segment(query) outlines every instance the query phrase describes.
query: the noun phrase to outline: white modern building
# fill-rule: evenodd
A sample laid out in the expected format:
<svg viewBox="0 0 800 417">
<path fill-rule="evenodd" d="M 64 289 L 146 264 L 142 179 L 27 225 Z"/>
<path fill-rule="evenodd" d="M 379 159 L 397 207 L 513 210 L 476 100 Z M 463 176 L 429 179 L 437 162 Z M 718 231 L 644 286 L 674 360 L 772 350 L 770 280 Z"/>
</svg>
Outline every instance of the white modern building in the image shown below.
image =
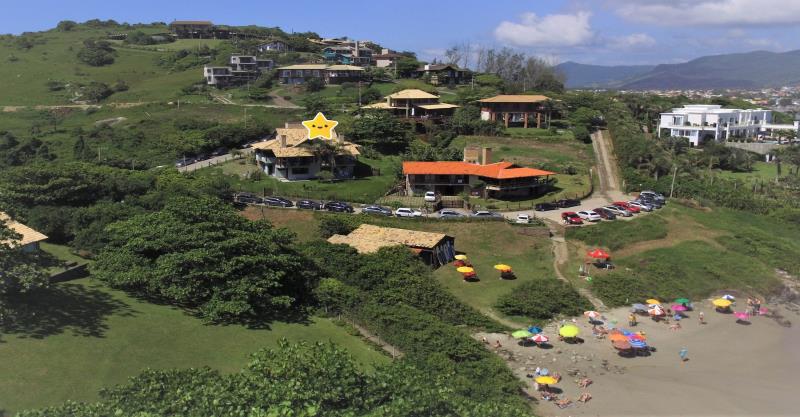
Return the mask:
<svg viewBox="0 0 800 417">
<path fill-rule="evenodd" d="M 772 124 L 772 110 L 756 109 L 726 109 L 719 105 L 696 104 L 698 105 L 685 105 L 681 108 L 675 108 L 670 112 L 661 114 L 659 129 L 658 133 L 659 137 L 665 135 L 688 138 L 692 146 L 697 146 L 709 140 L 724 141 L 730 138 L 754 138 L 766 136 L 774 130 L 783 129 L 792 129 L 797 131 L 800 123 L 796 122 L 792 125 Z"/>
</svg>

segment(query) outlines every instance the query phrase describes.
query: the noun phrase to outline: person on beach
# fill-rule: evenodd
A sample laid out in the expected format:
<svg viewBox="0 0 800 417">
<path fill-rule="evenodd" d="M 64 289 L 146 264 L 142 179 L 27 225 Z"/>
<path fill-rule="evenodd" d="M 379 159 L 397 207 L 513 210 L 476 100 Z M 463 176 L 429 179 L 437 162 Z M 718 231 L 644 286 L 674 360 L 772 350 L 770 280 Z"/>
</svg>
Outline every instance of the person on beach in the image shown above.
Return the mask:
<svg viewBox="0 0 800 417">
<path fill-rule="evenodd" d="M 628 321 L 629 319 L 629 326 L 632 327 L 636 326 L 637 325 L 637 321 L 635 315 L 631 313 L 629 316 Z"/>
<path fill-rule="evenodd" d="M 761 306 L 761 300 L 757 298 L 754 301 L 753 311 L 753 315 L 755 316 L 759 314 Z"/>
<path fill-rule="evenodd" d="M 540 376 L 541 370 L 541 368 L 540 367 L 536 367 L 534 373 L 534 374 L 536 377 Z"/>
<path fill-rule="evenodd" d="M 698 316 L 699 322 L 701 324 L 705 324 L 704 315 L 703 311 L 702 313 L 701 311 Z"/>
<path fill-rule="evenodd" d="M 682 363 L 686 362 L 687 361 L 687 357 L 688 351 L 685 347 L 679 351 L 679 355 Z"/>
<path fill-rule="evenodd" d="M 499 340 L 500 339 L 496 340 L 495 345 L 495 349 L 499 349 L 503 347 L 502 346 Z"/>
</svg>

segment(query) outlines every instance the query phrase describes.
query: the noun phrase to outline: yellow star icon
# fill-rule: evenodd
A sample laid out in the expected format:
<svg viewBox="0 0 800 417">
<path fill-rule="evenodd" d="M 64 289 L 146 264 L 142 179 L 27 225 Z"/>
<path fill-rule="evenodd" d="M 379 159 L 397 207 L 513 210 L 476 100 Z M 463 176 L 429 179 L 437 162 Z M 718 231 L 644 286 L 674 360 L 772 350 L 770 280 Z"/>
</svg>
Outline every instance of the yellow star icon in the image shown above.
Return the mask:
<svg viewBox="0 0 800 417">
<path fill-rule="evenodd" d="M 303 121 L 302 123 L 307 129 L 309 134 L 308 138 L 313 139 L 319 137 L 330 140 L 333 140 L 333 130 L 338 124 L 338 122 L 333 120 L 329 120 L 319 111 L 316 116 L 311 120 Z"/>
</svg>

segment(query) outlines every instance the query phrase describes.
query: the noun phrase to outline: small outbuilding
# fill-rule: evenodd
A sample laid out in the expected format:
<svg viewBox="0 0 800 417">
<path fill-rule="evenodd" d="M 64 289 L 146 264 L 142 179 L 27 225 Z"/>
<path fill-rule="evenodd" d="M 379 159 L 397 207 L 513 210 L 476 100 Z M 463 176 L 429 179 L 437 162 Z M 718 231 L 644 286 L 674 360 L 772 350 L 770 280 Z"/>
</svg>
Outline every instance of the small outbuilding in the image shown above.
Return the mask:
<svg viewBox="0 0 800 417">
<path fill-rule="evenodd" d="M 26 252 L 33 252 L 39 250 L 39 243 L 47 239 L 47 236 L 27 226 L 12 219 L 5 212 L 0 212 L 0 224 L 4 223 L 7 228 L 19 235 L 19 239 L 9 240 L 0 240 L 0 244 L 11 245 L 12 247 L 19 248 Z"/>
<path fill-rule="evenodd" d="M 455 256 L 454 237 L 439 233 L 427 232 L 363 224 L 347 235 L 333 235 L 327 241 L 334 244 L 345 244 L 350 246 L 360 253 L 364 254 L 373 253 L 384 247 L 401 246 L 406 246 L 419 255 L 425 263 L 435 268 L 453 261 Z"/>
</svg>

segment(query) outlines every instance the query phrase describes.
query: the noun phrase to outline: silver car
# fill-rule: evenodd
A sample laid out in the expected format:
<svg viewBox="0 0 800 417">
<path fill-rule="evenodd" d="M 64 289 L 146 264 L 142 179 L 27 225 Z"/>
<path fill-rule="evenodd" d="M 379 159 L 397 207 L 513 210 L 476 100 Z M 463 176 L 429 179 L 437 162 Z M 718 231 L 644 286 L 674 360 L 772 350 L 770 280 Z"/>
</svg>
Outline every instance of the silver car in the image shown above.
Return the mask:
<svg viewBox="0 0 800 417">
<path fill-rule="evenodd" d="M 630 211 L 624 208 L 617 206 L 612 205 L 610 206 L 603 207 L 606 209 L 614 213 L 615 215 L 625 217 L 631 217 L 634 215 Z"/>
</svg>

